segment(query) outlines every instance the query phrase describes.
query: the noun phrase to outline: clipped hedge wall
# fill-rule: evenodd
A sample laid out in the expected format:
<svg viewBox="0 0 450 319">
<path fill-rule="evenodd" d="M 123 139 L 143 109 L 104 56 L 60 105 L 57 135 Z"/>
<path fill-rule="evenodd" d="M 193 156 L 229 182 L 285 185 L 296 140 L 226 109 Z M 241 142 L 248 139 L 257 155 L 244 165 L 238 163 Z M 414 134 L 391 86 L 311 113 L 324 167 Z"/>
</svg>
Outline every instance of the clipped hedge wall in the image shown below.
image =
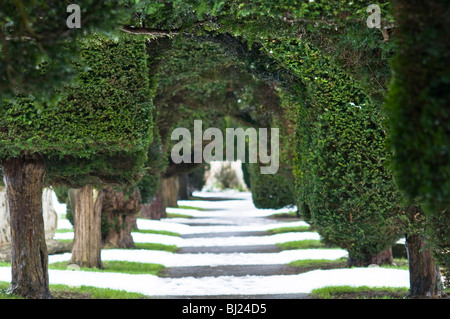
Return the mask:
<svg viewBox="0 0 450 319">
<path fill-rule="evenodd" d="M 293 206 L 296 204 L 294 182 L 294 178 L 290 170 L 282 167 L 281 166 L 276 174 L 260 174 L 260 168 L 259 164 L 248 164 L 248 168 L 253 202 L 255 207 L 263 209 L 277 209 L 289 206 Z"/>
<path fill-rule="evenodd" d="M 0 158 L 5 159 L 18 156 L 43 156 L 47 169 L 46 175 L 48 184 L 64 184 L 75 187 L 91 184 L 111 183 L 119 184 L 132 183 L 141 177 L 147 154 L 147 150 L 152 138 L 151 130 L 153 125 L 151 113 L 153 106 L 151 100 L 144 41 L 124 37 L 114 41 L 99 36 L 80 41 L 81 51 L 80 61 L 73 63 L 79 72 L 74 82 L 62 88 L 60 100 L 56 107 L 40 104 L 32 97 L 21 98 L 15 105 L 3 99 L 0 117 Z"/>
<path fill-rule="evenodd" d="M 325 241 L 348 250 L 351 262 L 357 264 L 371 264 L 371 258 L 391 246 L 399 236 L 399 228 L 394 218 L 399 209 L 399 199 L 389 170 L 385 167 L 387 155 L 384 145 L 385 139 L 380 108 L 370 103 L 368 98 L 359 90 L 351 77 L 335 66 L 326 58 L 308 46 L 296 43 L 278 45 L 274 43 L 271 47 L 275 56 L 288 66 L 302 78 L 304 89 L 295 89 L 282 95 L 287 107 L 296 109 L 297 117 L 297 129 L 295 133 L 298 141 L 294 165 L 300 212 L 303 217 L 313 223 Z"/>
</svg>

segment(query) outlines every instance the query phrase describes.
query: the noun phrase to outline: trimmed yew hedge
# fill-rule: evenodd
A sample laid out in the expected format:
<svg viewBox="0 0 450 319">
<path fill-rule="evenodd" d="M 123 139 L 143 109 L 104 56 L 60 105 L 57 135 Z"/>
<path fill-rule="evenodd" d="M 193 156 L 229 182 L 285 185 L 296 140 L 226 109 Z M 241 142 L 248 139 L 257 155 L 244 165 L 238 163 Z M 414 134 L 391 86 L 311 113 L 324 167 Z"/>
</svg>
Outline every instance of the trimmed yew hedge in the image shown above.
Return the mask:
<svg viewBox="0 0 450 319">
<path fill-rule="evenodd" d="M 292 174 L 291 170 L 282 167 L 281 166 L 276 174 L 260 174 L 260 164 L 247 164 L 250 180 L 252 197 L 255 207 L 263 209 L 278 209 L 283 207 L 296 205 L 294 182 L 294 178 Z"/>
<path fill-rule="evenodd" d="M 43 156 L 47 169 L 46 178 L 48 184 L 63 184 L 78 188 L 87 184 L 119 184 L 133 183 L 142 176 L 142 170 L 146 160 L 148 147 L 151 143 L 153 122 L 151 112 L 153 108 L 148 76 L 144 41 L 124 37 L 119 40 L 112 40 L 98 36 L 89 38 L 80 43 L 81 49 L 80 59 L 73 62 L 79 73 L 74 82 L 64 87 L 60 93 L 59 103 L 54 107 L 39 104 L 33 97 L 19 98 L 18 103 L 13 104 L 6 100 L 2 100 L 2 107 L 0 111 L 0 155 L 3 160 L 19 156 Z"/>
<path fill-rule="evenodd" d="M 341 247 L 349 251 L 350 262 L 354 264 L 371 264 L 371 258 L 391 246 L 399 237 L 399 226 L 395 219 L 399 209 L 399 199 L 389 170 L 386 166 L 387 153 L 384 146 L 385 136 L 382 124 L 381 108 L 373 105 L 357 86 L 353 79 L 317 51 L 300 43 L 282 44 L 273 43 L 270 48 L 276 57 L 300 76 L 304 87 L 282 93 L 284 106 L 295 110 L 297 127 L 295 134 L 296 144 L 294 166 L 299 209 L 302 216 L 314 225 L 325 242 Z"/>
</svg>

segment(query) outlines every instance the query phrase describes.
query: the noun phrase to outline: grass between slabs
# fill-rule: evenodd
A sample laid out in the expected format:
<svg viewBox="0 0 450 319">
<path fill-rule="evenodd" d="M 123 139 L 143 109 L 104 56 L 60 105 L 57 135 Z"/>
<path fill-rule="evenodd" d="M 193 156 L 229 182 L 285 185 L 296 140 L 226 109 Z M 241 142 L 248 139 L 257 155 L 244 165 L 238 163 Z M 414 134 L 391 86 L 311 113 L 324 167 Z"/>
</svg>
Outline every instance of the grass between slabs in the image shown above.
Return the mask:
<svg viewBox="0 0 450 319">
<path fill-rule="evenodd" d="M 156 250 L 169 252 L 174 253 L 179 249 L 179 247 L 175 245 L 169 245 L 158 243 L 135 243 L 135 248 L 133 249 L 152 250 Z M 64 243 L 72 243 L 74 239 L 66 239 L 62 240 L 57 240 Z M 106 247 L 102 249 L 116 249 L 113 247 Z"/>
<path fill-rule="evenodd" d="M 83 271 L 100 272 L 112 272 L 116 273 L 137 274 L 148 274 L 158 276 L 160 272 L 166 268 L 164 265 L 151 263 L 144 263 L 124 261 L 102 261 L 104 269 L 82 267 L 79 269 Z M 48 266 L 49 269 L 62 270 L 68 270 L 68 265 L 69 265 L 67 261 L 51 263 Z M 11 267 L 11 263 L 5 262 L 0 262 L 0 267 Z"/>
<path fill-rule="evenodd" d="M 175 253 L 179 248 L 175 245 L 168 245 L 156 243 L 135 243 L 135 249 L 154 250 L 158 250 Z"/>
<path fill-rule="evenodd" d="M 142 294 L 110 289 L 91 287 L 85 286 L 75 287 L 71 287 L 64 285 L 50 285 L 50 291 L 52 295 L 55 299 L 143 299 L 148 297 Z M 19 296 L 9 294 L 7 291 L 9 287 L 10 283 L 6 282 L 0 282 L 0 299 L 25 299 Z"/>
<path fill-rule="evenodd" d="M 153 275 L 158 276 L 161 271 L 166 267 L 160 264 L 144 263 L 133 262 L 123 261 L 104 261 L 102 262 L 104 269 L 91 268 L 87 268 L 83 267 L 79 269 L 83 271 L 104 272 L 124 273 L 131 274 L 149 274 Z M 67 270 L 68 264 L 65 260 L 64 262 L 58 262 L 49 264 L 49 269 Z"/>
<path fill-rule="evenodd" d="M 287 264 L 288 266 L 301 268 L 305 268 L 305 270 L 328 269 L 333 269 L 342 268 L 346 267 L 347 262 L 347 258 L 339 258 L 341 259 L 333 260 L 323 259 L 313 260 L 309 259 L 303 260 L 299 260 L 293 261 Z"/>
<path fill-rule="evenodd" d="M 91 287 L 85 286 L 75 287 L 64 285 L 50 285 L 51 294 L 58 299 L 139 299 L 146 298 L 146 296 L 142 294 L 110 289 Z M 143 274 L 158 275 L 166 267 L 159 264 L 142 263 L 122 261 L 105 261 L 103 263 L 104 269 L 88 268 L 81 268 L 82 271 L 103 272 L 109 272 L 133 274 Z M 6 282 L 0 282 L 0 299 L 22 299 L 21 297 L 12 295 L 6 292 L 10 284 Z M 67 270 L 68 262 L 58 262 L 56 263 L 49 264 L 49 269 Z M 10 266 L 10 263 L 1 262 L 0 266 Z"/>
<path fill-rule="evenodd" d="M 403 299 L 407 294 L 409 290 L 408 288 L 399 288 L 385 287 L 375 288 L 364 286 L 357 287 L 345 286 L 332 286 L 312 290 L 310 296 L 311 298 L 322 299 Z"/>
<path fill-rule="evenodd" d="M 156 234 L 172 236 L 176 237 L 180 237 L 180 234 L 178 233 L 172 232 L 170 231 L 158 230 L 144 229 L 146 230 L 137 229 L 132 231 L 134 232 L 148 234 Z"/>
<path fill-rule="evenodd" d="M 276 245 L 280 247 L 282 250 L 303 249 L 312 249 L 325 248 L 329 248 L 331 247 L 327 247 L 324 243 L 319 240 L 315 240 L 311 239 L 312 240 L 307 240 L 293 241 L 282 243 L 277 243 Z"/>
<path fill-rule="evenodd" d="M 309 231 L 311 230 L 310 226 L 295 226 L 291 227 L 284 227 L 272 229 L 271 228 L 268 232 L 272 234 L 278 234 L 292 232 L 304 232 Z"/>
<path fill-rule="evenodd" d="M 194 217 L 193 216 L 184 214 L 174 213 L 167 213 L 167 218 L 185 218 L 189 219 Z"/>
<path fill-rule="evenodd" d="M 290 212 L 280 213 L 279 213 L 268 216 L 271 218 L 276 218 L 274 219 L 281 218 L 291 218 L 300 219 L 295 211 Z"/>
<path fill-rule="evenodd" d="M 195 207 L 191 206 L 182 205 L 180 206 L 179 206 L 176 208 L 183 209 L 197 210 L 200 211 L 206 211 L 209 209 L 199 207 Z"/>
</svg>

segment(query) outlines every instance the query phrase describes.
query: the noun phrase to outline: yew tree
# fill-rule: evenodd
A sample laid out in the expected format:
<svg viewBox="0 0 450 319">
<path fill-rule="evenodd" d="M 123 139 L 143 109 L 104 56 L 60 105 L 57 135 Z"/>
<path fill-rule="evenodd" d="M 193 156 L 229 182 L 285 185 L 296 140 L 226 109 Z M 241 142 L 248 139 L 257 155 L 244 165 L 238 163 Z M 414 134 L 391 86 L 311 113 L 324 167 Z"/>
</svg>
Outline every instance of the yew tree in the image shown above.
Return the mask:
<svg viewBox="0 0 450 319">
<path fill-rule="evenodd" d="M 412 210 L 411 215 L 425 221 L 426 231 L 419 232 L 411 236 L 411 244 L 425 240 L 427 246 L 430 247 L 437 262 L 443 269 L 448 286 L 450 275 L 450 163 L 449 159 L 450 145 L 449 77 L 450 71 L 450 17 L 450 5 L 448 1 L 410 1 L 394 0 L 392 5 L 397 28 L 394 39 L 397 45 L 396 54 L 392 61 L 393 78 L 390 87 L 385 109 L 388 116 L 388 136 L 389 146 L 392 151 L 392 161 L 393 173 L 399 188 L 408 202 L 420 206 L 422 211 L 419 215 L 417 211 Z M 439 297 L 441 293 L 439 277 L 422 275 L 425 279 L 413 293 L 417 296 L 418 292 L 433 297 Z M 411 278 L 419 282 L 421 277 Z M 422 265 L 416 262 L 416 269 Z"/>
</svg>

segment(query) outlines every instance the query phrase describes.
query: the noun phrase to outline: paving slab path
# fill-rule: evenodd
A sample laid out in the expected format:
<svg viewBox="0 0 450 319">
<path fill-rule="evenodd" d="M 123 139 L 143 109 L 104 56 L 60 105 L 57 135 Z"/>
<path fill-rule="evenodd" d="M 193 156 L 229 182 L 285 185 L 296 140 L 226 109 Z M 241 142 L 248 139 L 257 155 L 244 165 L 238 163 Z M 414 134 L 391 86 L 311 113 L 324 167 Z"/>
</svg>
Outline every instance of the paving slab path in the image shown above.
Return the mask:
<svg viewBox="0 0 450 319">
<path fill-rule="evenodd" d="M 192 227 L 192 233 L 180 235 L 182 239 L 200 238 L 206 241 L 211 240 L 219 241 L 220 238 L 225 244 L 231 238 L 235 239 L 241 237 L 244 243 L 250 237 L 260 236 L 261 239 L 274 234 L 266 230 L 238 231 L 239 227 L 246 228 L 265 224 L 274 226 L 278 223 L 287 228 L 286 221 L 294 222 L 300 220 L 296 218 L 275 218 L 271 215 L 263 216 L 249 214 L 246 218 L 243 210 L 241 216 L 231 213 L 229 215 L 223 214 L 229 199 L 215 197 L 212 205 L 205 205 L 211 209 L 206 208 L 184 224 Z M 234 265 L 192 266 L 168 267 L 160 273 L 160 277 L 167 278 L 184 278 L 223 277 L 230 276 L 237 277 L 260 276 L 291 275 L 302 273 L 299 268 L 279 263 L 269 264 L 258 264 L 256 260 L 254 264 L 244 265 L 240 264 Z M 274 261 L 282 250 L 277 244 L 245 245 L 230 246 L 224 245 L 210 246 L 205 242 L 205 246 L 182 247 L 175 253 L 183 254 L 273 254 Z M 309 297 L 307 293 L 280 293 L 278 294 L 240 294 L 196 296 L 159 296 L 163 298 L 185 298 L 189 299 L 204 298 L 233 299 L 304 299 Z M 224 226 L 221 231 L 204 232 L 214 226 Z M 214 216 L 214 212 L 222 211 L 221 217 Z M 194 231 L 197 226 L 204 226 L 199 232 Z M 237 199 L 242 200 L 244 204 L 249 205 L 245 198 Z M 233 206 L 238 206 L 239 202 L 232 202 Z M 237 207 L 231 207 L 230 212 L 235 211 Z M 202 222 L 197 222 L 194 218 L 200 218 Z M 213 206 L 223 206 L 222 210 Z M 234 231 L 226 231 L 227 228 L 236 230 Z M 203 198 L 207 203 L 209 198 Z M 211 223 L 207 222 L 210 217 Z"/>
<path fill-rule="evenodd" d="M 221 194 L 199 193 L 203 198 L 187 201 L 179 201 L 180 208 L 167 208 L 168 212 L 180 213 L 189 215 L 193 218 L 169 218 L 159 221 L 138 219 L 137 224 L 140 230 L 161 230 L 179 233 L 180 237 L 167 235 L 136 232 L 132 233 L 135 243 L 158 243 L 178 246 L 179 250 L 174 253 L 165 251 L 138 249 L 103 249 L 101 257 L 103 261 L 120 260 L 134 262 L 163 264 L 166 268 L 160 275 L 119 273 L 96 271 L 49 270 L 50 284 L 61 284 L 75 286 L 93 286 L 142 293 L 150 298 L 163 299 L 179 298 L 184 299 L 212 298 L 221 299 L 298 299 L 309 298 L 309 293 L 315 288 L 339 285 L 409 287 L 409 274 L 407 270 L 374 268 L 334 269 L 326 270 L 302 269 L 286 266 L 289 262 L 301 259 L 322 259 L 335 260 L 346 256 L 348 252 L 338 249 L 307 249 L 281 250 L 277 244 L 293 240 L 320 239 L 317 233 L 309 231 L 274 234 L 268 230 L 281 227 L 302 226 L 308 225 L 295 218 L 273 218 L 274 213 L 285 213 L 293 209 L 271 210 L 262 210 L 254 207 L 249 193 L 234 193 Z M 71 253 L 49 256 L 49 263 L 70 260 Z M 10 267 L 0 267 L 0 281 L 11 281 Z M 63 239 L 69 239 L 74 233 L 63 232 L 56 234 Z M 58 227 L 64 229 L 71 226 L 61 220 Z M 65 207 L 61 207 L 61 211 L 65 213 Z"/>
</svg>

